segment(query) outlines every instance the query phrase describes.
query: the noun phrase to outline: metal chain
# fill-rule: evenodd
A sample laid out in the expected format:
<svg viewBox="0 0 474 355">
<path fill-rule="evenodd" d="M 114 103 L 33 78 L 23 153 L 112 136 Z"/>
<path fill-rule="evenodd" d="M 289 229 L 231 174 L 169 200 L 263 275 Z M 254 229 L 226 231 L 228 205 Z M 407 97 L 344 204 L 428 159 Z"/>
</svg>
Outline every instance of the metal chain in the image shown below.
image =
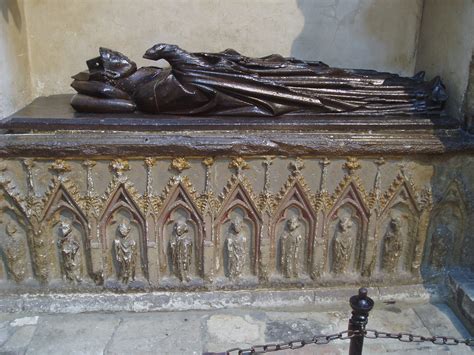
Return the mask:
<svg viewBox="0 0 474 355">
<path fill-rule="evenodd" d="M 291 349 L 293 350 L 301 348 L 309 344 L 315 344 L 320 345 L 327 344 L 335 340 L 342 340 L 349 339 L 356 336 L 360 336 L 364 334 L 364 332 L 358 331 L 346 331 L 348 330 L 329 335 L 317 335 L 310 339 L 293 340 L 289 342 L 283 343 L 269 344 L 261 345 L 257 345 L 247 348 L 235 348 L 227 350 L 224 354 L 230 354 L 235 353 L 240 355 L 255 354 L 259 354 L 278 351 Z"/>
<path fill-rule="evenodd" d="M 468 346 L 474 347 L 474 338 L 461 339 L 453 337 L 445 336 L 430 336 L 426 337 L 409 333 L 392 333 L 374 330 L 365 330 L 364 338 L 373 339 L 381 338 L 384 339 L 396 339 L 402 342 L 430 342 L 436 345 L 455 345 L 464 344 Z"/>
<path fill-rule="evenodd" d="M 310 339 L 295 340 L 284 343 L 280 343 L 260 345 L 256 345 L 248 348 L 232 348 L 223 353 L 216 353 L 228 355 L 235 353 L 240 355 L 255 354 L 259 354 L 291 349 L 293 350 L 298 349 L 310 344 L 316 344 L 318 345 L 327 344 L 335 340 L 344 340 L 359 336 L 363 336 L 368 339 L 395 339 L 404 342 L 430 342 L 436 345 L 455 345 L 464 344 L 471 347 L 474 347 L 474 338 L 462 339 L 445 336 L 430 336 L 426 337 L 409 333 L 392 333 L 374 330 L 354 331 L 350 331 L 346 330 L 341 332 L 329 335 L 317 335 Z"/>
</svg>

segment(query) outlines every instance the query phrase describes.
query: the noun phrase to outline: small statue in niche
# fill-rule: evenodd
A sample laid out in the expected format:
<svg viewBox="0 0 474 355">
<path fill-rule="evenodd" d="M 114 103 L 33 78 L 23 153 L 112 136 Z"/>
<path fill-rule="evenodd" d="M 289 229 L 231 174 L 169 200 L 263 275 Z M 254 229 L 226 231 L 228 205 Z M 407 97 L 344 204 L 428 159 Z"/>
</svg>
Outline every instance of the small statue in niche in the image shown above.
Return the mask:
<svg viewBox="0 0 474 355">
<path fill-rule="evenodd" d="M 18 235 L 17 230 L 17 226 L 13 223 L 8 223 L 5 228 L 7 237 L 3 246 L 4 252 L 6 257 L 8 272 L 13 280 L 18 283 L 24 280 L 26 273 L 26 249 L 22 238 Z"/>
<path fill-rule="evenodd" d="M 135 279 L 136 246 L 136 242 L 130 235 L 131 228 L 129 224 L 125 219 L 119 225 L 117 230 L 119 237 L 114 240 L 114 244 L 115 256 L 116 260 L 119 265 L 119 269 L 118 276 L 121 281 L 126 284 L 130 281 Z"/>
<path fill-rule="evenodd" d="M 192 251 L 193 243 L 192 239 L 188 234 L 188 226 L 185 220 L 178 220 L 174 225 L 172 238 L 170 242 L 171 256 L 172 258 L 173 272 L 180 281 L 190 281 L 190 272 L 192 261 Z"/>
<path fill-rule="evenodd" d="M 440 269 L 446 266 L 448 254 L 452 247 L 453 240 L 453 236 L 451 231 L 444 223 L 439 225 L 438 225 L 433 234 L 432 238 L 431 247 L 430 262 L 432 267 L 436 269 Z"/>
<path fill-rule="evenodd" d="M 228 237 L 226 241 L 226 246 L 228 257 L 228 271 L 230 279 L 236 279 L 241 276 L 246 259 L 246 247 L 247 239 L 243 231 L 243 220 L 237 215 L 233 220 L 230 227 L 230 232 Z"/>
<path fill-rule="evenodd" d="M 393 217 L 390 222 L 386 233 L 383 240 L 383 246 L 382 269 L 392 274 L 394 272 L 398 265 L 402 250 L 402 239 L 401 221 L 399 217 Z"/>
<path fill-rule="evenodd" d="M 347 217 L 340 219 L 334 240 L 333 251 L 333 271 L 337 274 L 344 273 L 349 265 L 350 260 L 352 252 L 353 246 L 352 230 L 353 224 L 351 217 Z"/>
<path fill-rule="evenodd" d="M 62 257 L 63 264 L 64 276 L 67 280 L 81 282 L 80 271 L 80 245 L 75 239 L 73 235 L 73 231 L 70 223 L 64 221 L 60 223 L 59 230 L 61 234 L 60 238 L 58 242 L 58 246 Z"/>
<path fill-rule="evenodd" d="M 288 219 L 286 224 L 287 230 L 282 236 L 280 241 L 281 245 L 281 259 L 280 261 L 282 274 L 287 278 L 298 277 L 298 262 L 299 250 L 303 237 L 299 232 L 300 222 L 298 216 L 293 216 Z"/>
</svg>

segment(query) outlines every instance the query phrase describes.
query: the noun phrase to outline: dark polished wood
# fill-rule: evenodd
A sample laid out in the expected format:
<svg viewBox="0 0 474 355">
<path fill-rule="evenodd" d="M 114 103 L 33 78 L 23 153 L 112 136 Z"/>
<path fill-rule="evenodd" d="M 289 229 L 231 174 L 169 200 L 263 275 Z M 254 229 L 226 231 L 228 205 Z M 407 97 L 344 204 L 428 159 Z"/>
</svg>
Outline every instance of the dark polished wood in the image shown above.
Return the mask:
<svg viewBox="0 0 474 355">
<path fill-rule="evenodd" d="M 71 95 L 56 95 L 47 97 L 39 97 L 27 106 L 0 123 L 0 129 L 15 131 L 33 130 L 38 131 L 67 130 L 110 130 L 133 131 L 165 131 L 200 130 L 229 130 L 233 131 L 250 130 L 285 130 L 306 132 L 315 130 L 320 131 L 330 129 L 347 131 L 364 130 L 409 129 L 458 128 L 460 122 L 445 115 L 423 116 L 388 116 L 380 117 L 315 115 L 271 117 L 260 118 L 248 117 L 211 116 L 213 117 L 144 114 L 139 112 L 117 114 L 77 113 L 70 105 Z"/>
<path fill-rule="evenodd" d="M 39 98 L 23 109 L 2 121 L 0 127 L 6 132 L 0 135 L 0 157 L 11 157 L 136 156 L 172 156 L 181 155 L 194 156 L 265 155 L 357 155 L 361 156 L 394 155 L 442 154 L 456 152 L 474 152 L 474 136 L 461 129 L 457 120 L 444 116 L 431 117 L 425 116 L 419 117 L 407 116 L 378 118 L 350 117 L 293 117 L 262 119 L 251 118 L 183 117 L 167 115 L 121 114 L 76 114 L 69 104 L 70 94 Z"/>
</svg>

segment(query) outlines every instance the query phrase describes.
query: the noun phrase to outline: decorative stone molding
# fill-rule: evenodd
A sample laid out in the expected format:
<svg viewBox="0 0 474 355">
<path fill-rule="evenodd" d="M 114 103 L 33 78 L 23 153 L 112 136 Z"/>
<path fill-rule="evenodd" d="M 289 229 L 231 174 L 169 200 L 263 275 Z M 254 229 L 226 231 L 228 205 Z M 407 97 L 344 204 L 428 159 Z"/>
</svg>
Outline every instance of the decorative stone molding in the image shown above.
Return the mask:
<svg viewBox="0 0 474 355">
<path fill-rule="evenodd" d="M 259 157 L 238 157 L 233 158 L 155 157 L 100 159 L 7 159 L 0 161 L 0 247 L 1 251 L 0 286 L 25 288 L 59 284 L 72 289 L 110 288 L 115 289 L 167 289 L 279 287 L 334 285 L 363 281 L 370 284 L 419 283 L 420 267 L 437 272 L 448 266 L 469 265 L 473 262 L 467 251 L 473 240 L 467 233 L 467 222 L 472 213 L 466 198 L 467 189 L 458 178 L 450 179 L 433 203 L 430 176 L 422 165 L 401 165 L 397 158 L 367 158 L 368 162 L 358 158 L 318 157 L 290 158 L 269 156 Z M 227 167 L 235 172 L 225 181 L 221 178 L 228 173 Z M 169 164 L 170 171 L 157 169 L 162 163 Z M 284 178 L 281 170 L 289 166 L 290 174 Z M 443 254 L 443 245 L 449 245 L 452 252 Z"/>
</svg>

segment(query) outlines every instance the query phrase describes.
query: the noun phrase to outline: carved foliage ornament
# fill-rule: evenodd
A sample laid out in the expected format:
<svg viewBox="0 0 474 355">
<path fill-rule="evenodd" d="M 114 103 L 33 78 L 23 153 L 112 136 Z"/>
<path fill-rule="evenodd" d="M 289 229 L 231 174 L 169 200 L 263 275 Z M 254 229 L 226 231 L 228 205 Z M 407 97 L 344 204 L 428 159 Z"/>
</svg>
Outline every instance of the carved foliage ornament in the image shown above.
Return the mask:
<svg viewBox="0 0 474 355">
<path fill-rule="evenodd" d="M 253 185 L 244 173 L 251 165 L 242 157 L 234 157 L 228 167 L 236 172 L 228 180 L 219 199 L 214 196 L 214 157 L 202 158 L 201 171 L 205 173 L 201 194 L 194 188 L 189 177 L 181 174 L 186 170 L 194 171 L 200 165 L 193 165 L 184 157 L 173 158 L 169 168 L 177 173 L 169 179 L 160 195 L 153 193 L 153 180 L 157 158 L 147 157 L 142 160 L 145 186 L 140 193 L 126 173 L 131 169 L 128 160 L 118 158 L 110 162 L 111 179 L 104 193 L 98 194 L 93 173 L 98 162 L 91 160 L 82 161 L 83 184 L 76 184 L 74 170 L 76 165 L 67 160 L 59 159 L 51 163 L 49 171 L 52 175 L 48 189 L 40 197 L 36 169 L 45 164 L 42 160 L 23 159 L 25 192 L 21 192 L 12 180 L 8 161 L 0 162 L 0 191 L 4 197 L 10 199 L 14 213 L 25 220 L 27 239 L 23 244 L 16 243 L 18 233 L 14 227 L 7 225 L 6 234 L 11 244 L 2 246 L 11 279 L 22 283 L 28 271 L 25 253 L 32 247 L 32 262 L 36 277 L 45 281 L 56 275 L 49 265 L 52 217 L 63 210 L 73 214 L 81 227 L 83 235 L 71 232 L 71 223 L 63 220 L 59 224 L 60 235 L 54 237 L 63 276 L 69 281 L 80 282 L 85 276 L 103 272 L 105 279 L 112 275 L 107 269 L 101 270 L 102 262 L 117 265 L 112 270 L 117 279 L 126 284 L 134 280 L 137 272 L 147 278 L 149 263 L 147 248 L 153 247 L 152 239 L 160 243 L 166 232 L 160 229 L 166 223 L 173 223 L 173 232 L 169 234 L 171 274 L 183 282 L 195 276 L 203 276 L 203 263 L 218 257 L 228 272 L 226 276 L 236 280 L 247 272 L 258 273 L 262 231 L 266 228 L 270 244 L 264 244 L 272 250 L 263 262 L 276 264 L 284 278 L 302 278 L 301 271 L 312 273 L 310 259 L 315 237 L 320 241 L 317 247 L 325 251 L 323 257 L 333 262 L 324 269 L 342 275 L 353 268 L 360 271 L 364 256 L 369 216 L 378 209 L 377 216 L 405 200 L 419 214 L 431 206 L 431 192 L 427 189 L 418 189 L 404 166 L 385 192 L 381 187 L 380 167 L 387 162 L 382 158 L 373 162 L 378 166 L 371 193 L 367 194 L 358 173 L 362 167 L 357 158 L 349 157 L 343 166 L 347 172 L 331 194 L 328 184 L 329 170 L 336 167 L 326 158 L 320 159 L 321 179 L 317 192 L 312 192 L 302 173 L 311 174 L 303 159 L 297 158 L 289 162 L 290 174 L 278 193 L 272 194 L 270 183 L 274 167 L 274 157 L 267 157 L 262 160 L 264 175 L 259 177 L 262 188 L 258 196 L 253 192 Z M 419 243 L 415 224 L 404 237 L 398 217 L 394 215 L 379 237 L 379 264 L 384 272 L 394 274 L 405 252 L 413 254 Z M 440 245 L 449 244 L 453 233 L 439 227 L 433 237 L 430 257 L 434 266 L 447 264 Z M 228 256 L 224 261 L 222 254 L 215 253 L 211 259 L 204 260 L 204 238 L 207 228 L 213 228 L 212 241 L 214 250 L 220 242 Z M 123 210 L 133 217 L 111 227 L 111 221 Z M 316 235 L 316 213 L 322 213 L 324 226 Z M 180 208 L 187 211 L 187 218 L 170 217 Z M 97 239 L 98 254 L 93 256 L 90 242 Z M 286 213 L 290 209 L 307 212 L 293 216 Z M 348 206 L 352 213 L 347 215 L 338 214 Z M 456 200 L 456 192 L 452 192 L 445 201 Z M 242 221 L 235 217 L 235 212 L 242 209 Z M 222 223 L 229 223 L 230 229 L 221 231 Z M 302 249 L 307 260 L 302 260 L 298 255 Z M 278 229 L 270 227 L 278 223 L 286 227 Z M 249 231 L 241 232 L 244 220 Z M 330 226 L 335 233 L 328 236 Z M 213 215 L 205 222 L 204 215 Z M 86 186 L 85 191 L 80 191 L 79 186 Z M 92 265 L 84 265 L 86 258 Z M 168 247 L 160 245 L 160 250 Z"/>
</svg>

